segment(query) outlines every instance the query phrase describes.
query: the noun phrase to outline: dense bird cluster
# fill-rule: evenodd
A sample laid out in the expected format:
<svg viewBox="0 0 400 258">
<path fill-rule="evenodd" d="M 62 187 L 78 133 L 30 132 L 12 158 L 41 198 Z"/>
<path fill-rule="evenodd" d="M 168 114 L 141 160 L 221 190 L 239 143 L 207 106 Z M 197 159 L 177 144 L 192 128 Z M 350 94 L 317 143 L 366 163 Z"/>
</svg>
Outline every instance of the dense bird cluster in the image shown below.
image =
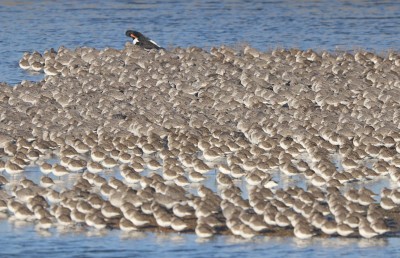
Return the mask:
<svg viewBox="0 0 400 258">
<path fill-rule="evenodd" d="M 37 52 L 25 54 L 20 63 L 21 68 L 44 72 L 47 76 L 40 82 L 24 81 L 15 86 L 0 83 L 0 148 L 1 154 L 0 169 L 6 173 L 1 177 L 0 211 L 21 220 L 35 221 L 38 228 L 47 229 L 54 226 L 72 227 L 82 225 L 100 229 L 110 227 L 128 231 L 162 229 L 182 232 L 194 232 L 200 237 L 210 237 L 215 234 L 234 234 L 248 239 L 258 235 L 292 235 L 304 239 L 315 236 L 372 237 L 399 232 L 400 191 L 398 187 L 400 176 L 400 83 L 399 76 L 400 56 L 392 52 L 384 57 L 369 52 L 343 53 L 316 52 L 311 50 L 283 49 L 261 52 L 249 47 L 239 50 L 227 47 L 213 48 L 208 52 L 196 47 L 146 51 L 128 42 L 123 50 L 108 48 L 100 50 L 87 47 L 46 51 L 43 55 Z M 392 180 L 391 188 L 383 188 L 381 192 L 373 192 L 363 184 L 383 179 Z M 38 166 L 43 175 L 39 183 L 22 176 L 28 166 Z M 73 186 L 59 190 L 55 181 L 72 174 L 77 175 Z M 202 184 L 207 177 L 215 177 L 216 188 L 212 189 Z M 294 178 L 304 184 L 287 186 L 283 183 Z"/>
</svg>

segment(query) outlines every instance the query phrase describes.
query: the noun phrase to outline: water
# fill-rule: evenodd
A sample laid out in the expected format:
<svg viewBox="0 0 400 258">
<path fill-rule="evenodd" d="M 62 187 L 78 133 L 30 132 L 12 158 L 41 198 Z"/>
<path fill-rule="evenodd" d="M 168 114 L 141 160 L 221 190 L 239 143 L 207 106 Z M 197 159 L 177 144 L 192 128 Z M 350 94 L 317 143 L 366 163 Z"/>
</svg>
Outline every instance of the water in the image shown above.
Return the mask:
<svg viewBox="0 0 400 258">
<path fill-rule="evenodd" d="M 381 52 L 391 49 L 398 50 L 400 45 L 400 1 L 348 1 L 328 0 L 318 1 L 314 0 L 294 1 L 241 1 L 237 0 L 225 1 L 185 1 L 181 0 L 169 1 L 86 1 L 27 1 L 14 1 L 0 0 L 0 80 L 13 84 L 19 83 L 23 79 L 38 79 L 42 77 L 30 75 L 18 68 L 18 61 L 25 51 L 41 50 L 56 48 L 62 45 L 73 48 L 83 45 L 100 48 L 110 47 L 121 48 L 128 39 L 124 34 L 127 29 L 137 29 L 165 47 L 188 46 L 196 46 L 208 49 L 212 46 L 232 45 L 247 43 L 256 48 L 264 50 L 280 47 L 297 47 L 303 49 L 313 48 L 319 50 L 352 50 L 360 48 Z"/>
<path fill-rule="evenodd" d="M 381 53 L 391 50 L 399 51 L 400 42 L 400 1 L 337 1 L 333 0 L 309 1 L 210 1 L 121 1 L 45 1 L 0 1 L 0 81 L 15 84 L 25 80 L 40 80 L 43 76 L 28 73 L 18 68 L 18 61 L 25 51 L 37 50 L 41 52 L 52 47 L 56 49 L 62 45 L 71 48 L 86 46 L 101 48 L 110 47 L 122 49 L 127 40 L 124 33 L 128 29 L 139 30 L 166 48 L 196 46 L 208 49 L 213 46 L 227 45 L 235 46 L 247 43 L 261 51 L 279 47 L 324 50 L 353 50 L 361 48 Z M 59 257 L 101 257 L 152 256 L 161 255 L 165 257 L 230 257 L 237 255 L 244 257 L 286 256 L 291 257 L 323 257 L 344 256 L 359 257 L 395 256 L 399 252 L 400 240 L 396 238 L 366 240 L 362 239 L 318 238 L 306 242 L 291 238 L 278 238 L 258 237 L 250 242 L 232 237 L 220 236 L 207 241 L 201 241 L 193 234 L 173 234 L 139 233 L 127 235 L 117 230 L 103 232 L 82 230 L 73 232 L 55 228 L 48 232 L 37 232 L 31 224 L 20 224 L 1 219 L 0 224 L 0 257 L 42 257 L 50 254 Z"/>
<path fill-rule="evenodd" d="M 302 257 L 306 255 L 312 257 L 330 257 L 341 256 L 358 257 L 362 254 L 366 257 L 375 257 L 383 252 L 388 255 L 394 254 L 400 251 L 400 239 L 397 234 L 387 238 L 362 239 L 358 238 L 323 238 L 317 237 L 307 241 L 289 237 L 278 237 L 258 236 L 251 240 L 247 240 L 231 236 L 216 236 L 211 239 L 200 239 L 194 233 L 178 234 L 170 233 L 132 232 L 128 233 L 117 230 L 97 230 L 85 227 L 79 228 L 53 228 L 48 231 L 39 230 L 35 229 L 34 223 L 17 221 L 6 217 L 2 217 L 0 212 L 0 241 L 5 241 L 6 245 L 0 248 L 0 257 L 19 257 L 29 254 L 33 257 L 41 257 L 50 254 L 60 257 L 109 257 L 112 253 L 112 257 L 124 257 L 132 255 L 136 257 L 144 257 L 160 255 L 164 257 L 231 257 L 239 254 L 244 257 L 264 257 L 268 254 L 272 257 Z M 10 189 L 19 183 L 22 178 L 26 177 L 38 184 L 42 174 L 37 166 L 28 166 L 23 174 L 18 174 L 8 178 L 10 182 L 6 189 Z M 396 188 L 388 178 L 380 178 L 364 184 L 357 182 L 344 186 L 345 190 L 352 188 L 357 188 L 361 185 L 367 187 L 378 194 L 383 187 Z M 72 188 L 80 173 L 71 173 L 61 178 L 50 175 L 56 184 L 53 189 L 59 191 Z M 295 185 L 306 188 L 305 180 L 300 176 L 288 178 L 280 173 L 275 173 L 280 175 L 278 188 L 286 188 Z M 207 178 L 202 184 L 216 192 L 220 190 L 217 186 L 214 170 L 206 174 Z M 119 169 L 115 168 L 112 170 L 103 172 L 99 174 L 108 179 L 112 176 L 122 180 Z M 244 199 L 248 198 L 248 187 L 244 181 L 238 179 L 235 184 L 242 189 Z M 187 191 L 197 196 L 197 184 L 187 187 Z M 140 174 L 147 175 L 151 173 L 147 169 Z M 51 163 L 58 162 L 54 158 L 46 161 Z"/>
<path fill-rule="evenodd" d="M 60 229 L 56 229 L 49 231 L 37 232 L 31 224 L 17 224 L 0 219 L 1 238 L 6 240 L 0 251 L 0 257 L 28 257 L 43 257 L 50 254 L 55 257 L 153 257 L 159 255 L 163 257 L 231 257 L 237 255 L 241 257 L 287 257 L 326 257 L 349 256 L 377 257 L 383 253 L 391 257 L 398 253 L 400 241 L 398 238 L 362 239 L 344 239 L 340 238 L 322 239 L 316 238 L 308 241 L 291 238 L 282 238 L 258 237 L 250 241 L 241 240 L 230 236 L 218 236 L 208 240 L 202 240 L 191 234 L 137 233 L 125 233 L 118 230 L 110 231 L 67 231 Z"/>
</svg>

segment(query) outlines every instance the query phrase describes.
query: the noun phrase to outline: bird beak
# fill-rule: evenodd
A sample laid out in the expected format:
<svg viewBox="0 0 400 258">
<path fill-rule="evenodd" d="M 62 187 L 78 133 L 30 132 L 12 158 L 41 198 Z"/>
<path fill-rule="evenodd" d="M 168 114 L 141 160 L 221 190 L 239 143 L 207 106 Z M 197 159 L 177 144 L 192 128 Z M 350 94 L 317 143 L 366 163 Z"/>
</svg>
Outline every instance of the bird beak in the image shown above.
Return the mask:
<svg viewBox="0 0 400 258">
<path fill-rule="evenodd" d="M 137 37 L 132 33 L 131 32 L 130 37 L 131 37 L 135 39 L 137 39 Z"/>
</svg>

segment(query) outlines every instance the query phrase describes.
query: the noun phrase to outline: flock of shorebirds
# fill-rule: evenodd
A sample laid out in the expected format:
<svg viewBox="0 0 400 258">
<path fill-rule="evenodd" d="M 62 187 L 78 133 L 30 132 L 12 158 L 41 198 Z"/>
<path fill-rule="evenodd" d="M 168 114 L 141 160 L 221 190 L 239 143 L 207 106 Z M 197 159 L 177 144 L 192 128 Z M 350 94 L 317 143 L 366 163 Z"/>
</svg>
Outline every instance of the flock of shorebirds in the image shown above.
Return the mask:
<svg viewBox="0 0 400 258">
<path fill-rule="evenodd" d="M 263 52 L 247 47 L 240 50 L 227 47 L 213 48 L 208 52 L 195 47 L 146 51 L 128 42 L 122 50 L 107 48 L 100 50 L 87 47 L 72 49 L 61 47 L 56 51 L 26 53 L 20 61 L 20 68 L 46 73 L 45 79 L 38 82 L 24 81 L 17 85 L 0 84 L 0 171 L 0 211 L 11 219 L 33 221 L 38 229 L 45 230 L 54 227 L 69 227 L 118 228 L 124 231 L 151 230 L 194 232 L 200 237 L 210 237 L 216 234 L 231 234 L 246 238 L 262 235 L 293 236 L 303 239 L 320 236 L 364 237 L 389 236 L 399 232 L 400 178 L 400 81 L 399 76 L 400 56 L 392 52 L 384 57 L 368 52 L 336 53 L 281 49 Z M 391 187 L 375 193 L 365 185 L 383 178 L 391 181 Z M 43 175 L 38 182 L 30 179 L 26 169 L 36 165 Z M 62 182 L 71 175 L 75 175 L 73 185 L 67 188 Z M 286 186 L 281 182 L 293 180 L 302 181 L 303 185 Z M 215 188 L 205 186 L 204 181 L 210 177 L 215 178 Z"/>
</svg>

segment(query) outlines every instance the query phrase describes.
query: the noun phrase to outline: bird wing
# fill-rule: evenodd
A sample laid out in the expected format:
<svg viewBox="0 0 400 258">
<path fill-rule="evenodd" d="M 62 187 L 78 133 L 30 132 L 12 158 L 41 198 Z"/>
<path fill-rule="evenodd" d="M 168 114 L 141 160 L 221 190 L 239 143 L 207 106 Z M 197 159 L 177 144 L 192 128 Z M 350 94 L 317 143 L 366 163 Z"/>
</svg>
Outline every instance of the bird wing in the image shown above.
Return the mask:
<svg viewBox="0 0 400 258">
<path fill-rule="evenodd" d="M 158 47 L 161 48 L 155 41 L 151 40 L 149 40 L 149 41 Z"/>
<path fill-rule="evenodd" d="M 154 48 L 156 49 L 160 49 L 161 47 L 154 43 L 152 42 L 154 41 L 150 40 L 148 41 L 140 42 L 142 43 L 141 46 L 142 46 L 146 49 L 150 49 Z"/>
</svg>

